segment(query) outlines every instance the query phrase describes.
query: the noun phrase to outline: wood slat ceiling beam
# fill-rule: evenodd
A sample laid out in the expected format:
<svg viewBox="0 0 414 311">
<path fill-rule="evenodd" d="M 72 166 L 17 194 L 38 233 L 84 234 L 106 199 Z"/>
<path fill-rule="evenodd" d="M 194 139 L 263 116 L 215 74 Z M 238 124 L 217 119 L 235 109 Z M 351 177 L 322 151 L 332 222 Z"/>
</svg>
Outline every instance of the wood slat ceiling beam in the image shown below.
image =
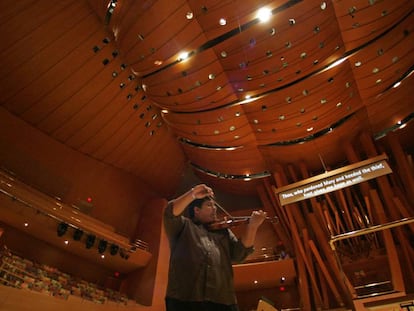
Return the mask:
<svg viewBox="0 0 414 311">
<path fill-rule="evenodd" d="M 0 69 L 1 106 L 56 140 L 96 159 L 135 174 L 163 193 L 173 193 L 186 161 L 199 166 L 197 173 L 211 183 L 214 179 L 209 172 L 218 173 L 217 183 L 232 190 L 240 186 L 238 182 L 220 176 L 244 174 L 248 167 L 253 175 L 272 170 L 276 164 L 307 161 L 314 170 L 322 170 L 321 156 L 331 166 L 341 165 L 344 160 L 340 144 L 367 130 L 377 133 L 413 113 L 407 87 L 413 76 L 406 78 L 400 88 L 392 89 L 392 85 L 408 75 L 413 65 L 413 1 L 330 1 L 322 2 L 293 0 L 259 1 L 243 1 L 236 6 L 230 1 L 178 1 L 165 0 L 141 2 L 128 0 L 83 2 L 66 0 L 53 5 L 46 1 L 36 2 L 24 1 L 9 6 L 1 13 L 5 47 L 0 50 L 3 65 Z M 273 15 L 267 23 L 259 23 L 255 14 L 262 5 L 272 9 Z M 187 61 L 177 61 L 181 51 L 191 52 Z M 255 193 L 255 184 L 247 181 L 244 187 Z M 333 68 L 327 67 L 343 57 L 345 61 Z M 236 147 L 236 150 L 217 150 L 218 147 Z M 327 135 L 321 135 L 332 127 L 337 127 Z M 223 26 L 219 22 L 221 18 L 227 19 Z"/>
</svg>

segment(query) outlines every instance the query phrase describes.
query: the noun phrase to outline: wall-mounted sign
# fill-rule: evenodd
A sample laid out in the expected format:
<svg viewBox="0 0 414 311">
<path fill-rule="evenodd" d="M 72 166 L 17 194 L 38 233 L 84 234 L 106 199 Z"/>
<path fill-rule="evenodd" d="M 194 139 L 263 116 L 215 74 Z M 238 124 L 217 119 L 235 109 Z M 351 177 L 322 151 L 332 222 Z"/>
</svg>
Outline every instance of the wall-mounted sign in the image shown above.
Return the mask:
<svg viewBox="0 0 414 311">
<path fill-rule="evenodd" d="M 393 172 L 386 161 L 387 157 L 386 155 L 381 155 L 376 157 L 350 165 L 328 172 L 282 187 L 276 189 L 275 191 L 282 206 L 291 203 L 314 197 L 323 194 L 354 185 L 383 175 L 391 173 Z"/>
</svg>

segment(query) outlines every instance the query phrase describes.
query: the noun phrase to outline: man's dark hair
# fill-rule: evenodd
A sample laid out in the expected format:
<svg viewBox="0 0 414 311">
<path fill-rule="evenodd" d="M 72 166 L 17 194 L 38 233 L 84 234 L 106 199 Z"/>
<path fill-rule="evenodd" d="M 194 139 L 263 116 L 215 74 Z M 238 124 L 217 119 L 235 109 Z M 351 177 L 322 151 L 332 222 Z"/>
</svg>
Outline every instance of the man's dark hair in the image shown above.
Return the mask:
<svg viewBox="0 0 414 311">
<path fill-rule="evenodd" d="M 193 200 L 188 206 L 188 216 L 192 219 L 194 219 L 194 208 L 197 207 L 201 208 L 202 204 L 206 201 L 210 200 L 210 198 L 208 197 L 203 197 L 205 198 L 197 199 Z"/>
</svg>

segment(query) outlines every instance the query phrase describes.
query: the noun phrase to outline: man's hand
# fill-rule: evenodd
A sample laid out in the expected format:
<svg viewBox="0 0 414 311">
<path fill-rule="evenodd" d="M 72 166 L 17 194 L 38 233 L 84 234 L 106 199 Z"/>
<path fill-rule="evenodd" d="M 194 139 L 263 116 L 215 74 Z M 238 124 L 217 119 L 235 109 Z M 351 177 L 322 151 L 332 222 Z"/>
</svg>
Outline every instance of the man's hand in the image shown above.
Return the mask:
<svg viewBox="0 0 414 311">
<path fill-rule="evenodd" d="M 261 225 L 266 218 L 267 214 L 267 213 L 261 210 L 257 210 L 259 211 L 253 211 L 250 218 L 249 225 L 254 227 L 257 228 Z"/>
<path fill-rule="evenodd" d="M 195 186 L 191 189 L 192 200 L 193 199 L 200 199 L 208 196 L 213 198 L 214 196 L 214 194 L 213 189 L 204 184 L 200 184 Z"/>
</svg>

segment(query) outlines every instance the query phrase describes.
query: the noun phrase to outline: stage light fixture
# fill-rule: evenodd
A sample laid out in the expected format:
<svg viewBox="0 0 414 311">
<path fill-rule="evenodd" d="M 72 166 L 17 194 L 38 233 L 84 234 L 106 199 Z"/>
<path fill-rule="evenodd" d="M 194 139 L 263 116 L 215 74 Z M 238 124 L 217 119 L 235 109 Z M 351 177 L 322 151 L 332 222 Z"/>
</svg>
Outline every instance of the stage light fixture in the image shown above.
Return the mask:
<svg viewBox="0 0 414 311">
<path fill-rule="evenodd" d="M 98 252 L 101 254 L 103 254 L 105 251 L 107 247 L 107 241 L 103 240 L 100 240 L 99 244 L 98 245 Z"/>
<path fill-rule="evenodd" d="M 91 235 L 88 235 L 86 239 L 86 243 L 85 245 L 87 249 L 88 249 L 92 248 L 95 242 L 96 238 L 95 236 L 90 234 Z"/>
<path fill-rule="evenodd" d="M 119 250 L 119 246 L 115 244 L 112 244 L 110 247 L 110 254 L 113 255 L 113 256 L 117 254 Z"/>
<path fill-rule="evenodd" d="M 82 237 L 83 233 L 84 232 L 80 229 L 76 229 L 73 235 L 73 239 L 76 241 L 80 241 Z"/>
<path fill-rule="evenodd" d="M 69 225 L 63 222 L 62 222 L 58 224 L 57 231 L 57 235 L 60 237 L 64 235 L 67 232 L 68 226 Z"/>
<path fill-rule="evenodd" d="M 130 259 L 129 258 L 129 256 L 124 249 L 120 249 L 120 252 L 119 253 L 121 258 L 125 259 L 126 260 Z"/>
</svg>

